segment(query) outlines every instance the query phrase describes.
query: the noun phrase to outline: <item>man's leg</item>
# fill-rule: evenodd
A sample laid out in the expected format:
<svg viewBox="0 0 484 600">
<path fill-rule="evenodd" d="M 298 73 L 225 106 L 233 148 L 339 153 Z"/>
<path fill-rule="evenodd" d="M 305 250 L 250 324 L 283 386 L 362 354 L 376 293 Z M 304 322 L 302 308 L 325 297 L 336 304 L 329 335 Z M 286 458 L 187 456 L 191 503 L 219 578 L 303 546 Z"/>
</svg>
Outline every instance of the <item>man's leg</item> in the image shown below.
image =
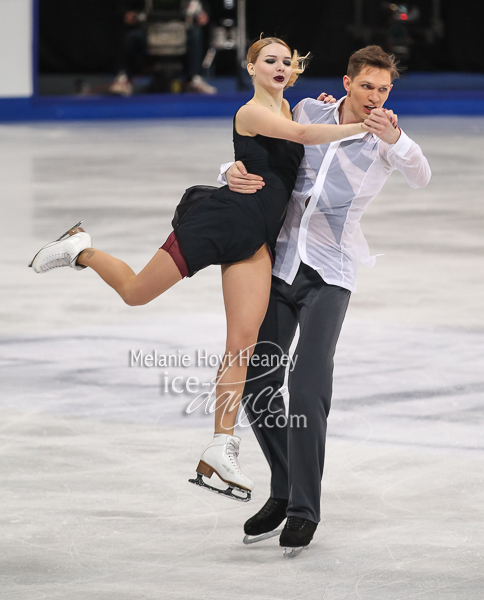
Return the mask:
<svg viewBox="0 0 484 600">
<path fill-rule="evenodd" d="M 279 415 L 285 416 L 285 405 L 280 390 L 284 382 L 285 368 L 281 364 L 281 355 L 287 355 L 297 327 L 297 315 L 291 299 L 291 286 L 273 276 L 268 310 L 259 332 L 258 341 L 247 374 L 247 380 L 243 395 L 244 410 L 271 469 L 271 496 L 275 498 L 288 499 L 287 430 L 284 417 L 277 420 Z"/>
<path fill-rule="evenodd" d="M 132 28 L 126 31 L 123 37 L 121 51 L 119 59 L 118 70 L 126 73 L 129 80 L 135 75 L 141 73 L 146 61 L 148 52 L 147 45 L 147 39 L 146 30 L 140 26 L 136 28 Z"/>
<path fill-rule="evenodd" d="M 317 523 L 320 519 L 321 482 L 324 464 L 327 421 L 331 403 L 333 371 L 333 359 L 337 342 L 351 294 L 348 290 L 340 287 L 326 284 L 314 269 L 303 265 L 294 283 L 297 287 L 300 328 L 300 336 L 295 354 L 297 361 L 294 369 L 289 375 L 289 390 L 290 398 L 288 422 L 289 500 L 287 515 L 301 517 Z"/>
<path fill-rule="evenodd" d="M 187 50 L 185 58 L 185 74 L 187 81 L 191 81 L 195 75 L 201 75 L 202 71 L 203 53 L 203 28 L 197 25 L 194 25 L 187 30 Z"/>
</svg>

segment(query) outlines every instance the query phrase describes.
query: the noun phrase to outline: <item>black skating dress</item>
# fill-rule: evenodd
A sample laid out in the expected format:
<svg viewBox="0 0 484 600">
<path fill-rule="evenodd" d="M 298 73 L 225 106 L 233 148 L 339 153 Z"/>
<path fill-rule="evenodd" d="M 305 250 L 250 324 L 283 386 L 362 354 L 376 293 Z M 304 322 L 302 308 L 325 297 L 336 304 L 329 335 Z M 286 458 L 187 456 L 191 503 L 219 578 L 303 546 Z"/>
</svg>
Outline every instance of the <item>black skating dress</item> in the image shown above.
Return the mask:
<svg viewBox="0 0 484 600">
<path fill-rule="evenodd" d="M 263 245 L 267 243 L 273 255 L 277 238 L 283 223 L 288 202 L 295 184 L 299 166 L 304 154 L 304 145 L 295 142 L 258 135 L 251 137 L 237 134 L 234 116 L 233 136 L 235 159 L 243 162 L 248 172 L 263 177 L 266 186 L 252 194 L 242 194 L 230 191 L 227 185 L 220 188 L 197 186 L 188 189 L 177 208 L 173 222 L 174 231 L 181 253 L 187 264 L 189 276 L 209 265 L 233 263 L 249 258 Z"/>
</svg>

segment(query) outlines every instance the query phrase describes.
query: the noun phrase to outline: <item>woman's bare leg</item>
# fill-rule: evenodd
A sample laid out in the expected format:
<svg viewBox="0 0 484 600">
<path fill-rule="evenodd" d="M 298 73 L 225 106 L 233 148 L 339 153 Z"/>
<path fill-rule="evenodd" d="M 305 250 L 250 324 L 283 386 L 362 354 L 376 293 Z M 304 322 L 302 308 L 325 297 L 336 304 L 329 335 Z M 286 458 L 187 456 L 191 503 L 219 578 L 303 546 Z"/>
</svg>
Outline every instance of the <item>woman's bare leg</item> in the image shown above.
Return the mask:
<svg viewBox="0 0 484 600">
<path fill-rule="evenodd" d="M 267 309 L 271 282 L 271 262 L 268 250 L 265 245 L 251 258 L 240 262 L 222 266 L 222 283 L 227 321 L 227 333 L 226 356 L 219 371 L 218 384 L 216 390 L 215 433 L 233 433 L 237 413 L 244 387 L 248 360 L 252 354 L 254 345 L 257 341 L 258 332 Z M 124 262 L 102 251 L 89 247 L 78 256 L 77 263 L 91 268 L 130 305 L 146 304 L 180 281 L 182 277 L 174 261 L 166 251 L 160 249 L 138 275 Z M 248 347 L 249 351 L 239 356 Z"/>
<path fill-rule="evenodd" d="M 77 260 L 78 264 L 88 266 L 98 273 L 102 279 L 116 291 L 127 304 L 133 306 L 146 304 L 164 292 L 183 278 L 170 254 L 164 250 L 160 249 L 138 275 L 124 262 L 102 251 L 92 248 L 88 248 L 81 252 Z"/>
<path fill-rule="evenodd" d="M 222 266 L 222 283 L 227 321 L 227 338 L 224 361 L 219 369 L 216 392 L 215 433 L 233 434 L 237 413 L 244 387 L 249 357 L 253 354 L 253 347 L 257 340 L 258 333 L 267 309 L 271 283 L 271 261 L 267 246 L 263 246 L 251 259 Z"/>
</svg>

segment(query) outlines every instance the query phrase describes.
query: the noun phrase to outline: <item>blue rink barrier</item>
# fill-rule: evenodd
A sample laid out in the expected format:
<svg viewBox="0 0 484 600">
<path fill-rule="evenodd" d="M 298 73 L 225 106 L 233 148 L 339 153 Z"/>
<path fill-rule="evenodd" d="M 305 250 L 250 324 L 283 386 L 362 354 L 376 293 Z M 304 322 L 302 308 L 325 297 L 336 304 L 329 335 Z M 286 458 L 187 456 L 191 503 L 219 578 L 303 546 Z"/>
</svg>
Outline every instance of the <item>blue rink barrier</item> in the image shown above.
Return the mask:
<svg viewBox="0 0 484 600">
<path fill-rule="evenodd" d="M 0 98 L 0 122 L 47 121 L 113 119 L 139 119 L 217 117 L 232 117 L 238 108 L 252 96 L 248 91 L 241 93 L 227 93 L 208 96 L 194 94 L 172 95 L 140 95 L 127 98 L 106 96 L 90 97 L 69 97 L 63 96 L 20 98 Z M 477 115 L 484 115 L 484 90 L 394 90 L 386 105 L 401 115 L 450 115 L 454 116 Z M 305 97 L 316 97 L 323 89 L 313 90 L 306 89 L 301 91 L 291 90 L 285 94 L 292 106 Z"/>
</svg>

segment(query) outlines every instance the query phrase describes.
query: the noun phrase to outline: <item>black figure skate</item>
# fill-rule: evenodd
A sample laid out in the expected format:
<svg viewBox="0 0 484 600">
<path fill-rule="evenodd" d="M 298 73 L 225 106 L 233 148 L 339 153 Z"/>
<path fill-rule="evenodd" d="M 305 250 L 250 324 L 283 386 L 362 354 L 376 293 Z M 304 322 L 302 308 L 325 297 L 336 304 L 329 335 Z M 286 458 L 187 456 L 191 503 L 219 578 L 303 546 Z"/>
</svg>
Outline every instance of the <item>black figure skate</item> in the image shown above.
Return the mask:
<svg viewBox="0 0 484 600">
<path fill-rule="evenodd" d="M 310 543 L 317 528 L 318 524 L 304 518 L 289 516 L 280 537 L 280 546 L 284 548 L 284 557 L 291 558 L 298 556 Z"/>
<path fill-rule="evenodd" d="M 286 517 L 286 511 L 288 503 L 287 499 L 279 499 L 270 497 L 263 507 L 252 517 L 244 523 L 244 531 L 246 535 L 243 539 L 243 544 L 251 544 L 265 540 L 280 534 L 282 530 L 277 528 Z"/>
</svg>

